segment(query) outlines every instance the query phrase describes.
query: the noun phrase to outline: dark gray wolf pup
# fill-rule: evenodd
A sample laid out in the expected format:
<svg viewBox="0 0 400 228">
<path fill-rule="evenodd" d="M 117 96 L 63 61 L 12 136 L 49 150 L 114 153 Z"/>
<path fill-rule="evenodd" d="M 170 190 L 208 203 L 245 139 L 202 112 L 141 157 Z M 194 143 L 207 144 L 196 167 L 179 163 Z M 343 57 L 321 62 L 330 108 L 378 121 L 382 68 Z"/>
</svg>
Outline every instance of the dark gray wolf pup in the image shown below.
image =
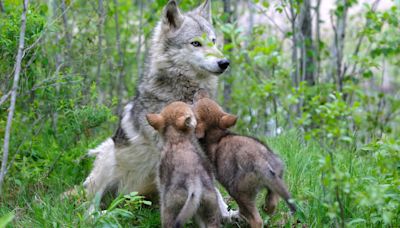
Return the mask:
<svg viewBox="0 0 400 228">
<path fill-rule="evenodd" d="M 157 192 L 155 180 L 155 170 L 160 157 L 160 148 L 161 144 L 155 130 L 146 122 L 146 113 L 158 113 L 167 104 L 174 101 L 192 102 L 194 93 L 200 88 L 204 88 L 213 95 L 217 88 L 217 76 L 221 74 L 227 69 L 229 62 L 215 46 L 216 36 L 211 21 L 211 2 L 207 0 L 199 7 L 185 14 L 181 13 L 175 1 L 170 0 L 165 7 L 160 20 L 155 28 L 150 47 L 149 57 L 146 63 L 146 69 L 138 83 L 136 96 L 133 101 L 126 105 L 122 114 L 118 128 L 114 136 L 108 139 L 96 148 L 89 151 L 89 155 L 96 156 L 93 169 L 84 182 L 88 197 L 91 198 L 96 194 L 101 196 L 111 189 L 117 189 L 117 192 L 123 194 L 135 191 L 143 195 L 151 195 Z M 218 193 L 221 210 L 225 217 L 229 214 L 219 192 Z"/>
<path fill-rule="evenodd" d="M 275 154 L 265 145 L 256 139 L 232 133 L 226 129 L 235 124 L 237 118 L 231 114 L 225 113 L 217 103 L 210 99 L 205 91 L 200 91 L 195 95 L 194 110 L 197 119 L 196 136 L 200 139 L 200 143 L 214 166 L 217 180 L 222 184 L 239 205 L 239 212 L 249 223 L 252 228 L 263 226 L 263 222 L 256 207 L 255 199 L 259 191 L 263 188 L 267 188 L 268 192 L 265 201 L 265 209 L 269 214 L 273 213 L 280 197 L 284 199 L 292 212 L 296 212 L 296 207 L 290 200 L 291 197 L 282 179 L 283 173 L 283 164 L 279 157 Z"/>
<path fill-rule="evenodd" d="M 196 125 L 196 119 L 192 111 L 190 106 L 182 102 L 173 102 L 164 108 L 160 114 L 147 114 L 147 119 L 150 125 L 160 133 L 163 143 L 157 178 L 158 186 L 160 197 L 162 226 L 166 228 L 175 227 L 182 227 L 188 220 L 194 216 L 196 221 L 200 227 L 219 227 L 220 221 L 220 214 L 218 206 L 216 191 L 213 182 L 212 167 L 200 146 L 194 132 Z"/>
</svg>

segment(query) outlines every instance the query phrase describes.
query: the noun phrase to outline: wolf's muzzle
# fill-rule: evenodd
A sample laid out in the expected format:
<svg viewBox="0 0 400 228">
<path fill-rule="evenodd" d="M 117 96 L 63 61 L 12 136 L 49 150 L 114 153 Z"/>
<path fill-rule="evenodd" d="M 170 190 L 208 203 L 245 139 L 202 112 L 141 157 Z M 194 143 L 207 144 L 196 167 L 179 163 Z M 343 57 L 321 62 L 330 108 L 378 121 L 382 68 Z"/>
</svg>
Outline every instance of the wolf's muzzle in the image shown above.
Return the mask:
<svg viewBox="0 0 400 228">
<path fill-rule="evenodd" d="M 231 62 L 227 59 L 223 59 L 217 62 L 220 69 L 222 70 L 226 70 L 228 67 L 230 63 Z"/>
</svg>

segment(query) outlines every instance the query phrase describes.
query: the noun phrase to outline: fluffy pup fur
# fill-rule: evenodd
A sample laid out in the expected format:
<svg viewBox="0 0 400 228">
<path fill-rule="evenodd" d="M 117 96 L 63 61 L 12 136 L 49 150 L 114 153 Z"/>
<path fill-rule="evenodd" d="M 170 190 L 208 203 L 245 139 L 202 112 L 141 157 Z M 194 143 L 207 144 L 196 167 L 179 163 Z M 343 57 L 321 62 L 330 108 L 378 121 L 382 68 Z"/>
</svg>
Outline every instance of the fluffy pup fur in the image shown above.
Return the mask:
<svg viewBox="0 0 400 228">
<path fill-rule="evenodd" d="M 283 175 L 283 164 L 280 158 L 275 154 L 265 145 L 256 139 L 232 133 L 226 129 L 236 124 L 236 117 L 224 112 L 220 106 L 215 102 L 207 97 L 206 91 L 199 91 L 195 97 L 194 110 L 197 120 L 196 135 L 200 140 L 202 146 L 214 167 L 217 179 L 237 202 L 239 207 L 239 212 L 249 223 L 251 227 L 263 227 L 263 222 L 256 207 L 255 199 L 259 191 L 263 188 L 267 188 L 268 192 L 265 201 L 265 209 L 269 214 L 273 213 L 280 197 L 284 199 L 292 212 L 296 212 L 296 207 L 290 200 L 291 197 L 282 179 Z"/>
<path fill-rule="evenodd" d="M 160 133 L 163 143 L 157 177 L 158 187 L 160 195 L 162 226 L 166 228 L 173 227 L 182 227 L 193 216 L 200 227 L 219 227 L 219 220 L 220 213 L 218 207 L 216 191 L 213 182 L 211 166 L 208 162 L 208 160 L 201 149 L 197 139 L 194 134 L 194 130 L 196 125 L 196 119 L 192 111 L 190 106 L 182 102 L 173 102 L 164 108 L 160 114 L 147 114 L 147 120 L 152 127 Z"/>
<path fill-rule="evenodd" d="M 211 21 L 211 2 L 207 0 L 199 7 L 185 14 L 181 13 L 175 1 L 170 0 L 165 7 L 159 22 L 155 28 L 150 46 L 149 57 L 146 63 L 146 68 L 138 83 L 136 95 L 133 101 L 126 105 L 120 119 L 119 126 L 112 139 L 108 139 L 94 150 L 89 151 L 89 155 L 95 155 L 96 159 L 93 169 L 84 182 L 84 186 L 90 199 L 96 194 L 102 196 L 106 191 L 116 189 L 118 193 L 125 194 L 134 191 L 146 196 L 157 195 L 157 189 L 155 181 L 155 170 L 160 157 L 161 142 L 155 130 L 146 122 L 146 113 L 158 113 L 167 104 L 174 101 L 192 102 L 194 93 L 200 88 L 206 89 L 209 93 L 214 94 L 217 87 L 217 76 L 223 73 L 230 64 L 216 47 L 215 42 L 216 36 Z M 225 217 L 229 214 L 219 192 L 218 193 L 219 205 Z"/>
</svg>

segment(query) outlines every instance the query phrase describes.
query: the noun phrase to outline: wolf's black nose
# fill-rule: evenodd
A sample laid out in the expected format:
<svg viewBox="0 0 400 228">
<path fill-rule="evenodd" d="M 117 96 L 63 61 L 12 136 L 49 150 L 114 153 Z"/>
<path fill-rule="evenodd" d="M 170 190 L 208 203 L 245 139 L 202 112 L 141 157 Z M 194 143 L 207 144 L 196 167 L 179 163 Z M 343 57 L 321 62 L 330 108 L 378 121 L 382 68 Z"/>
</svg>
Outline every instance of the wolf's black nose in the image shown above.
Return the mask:
<svg viewBox="0 0 400 228">
<path fill-rule="evenodd" d="M 223 59 L 217 62 L 219 67 L 223 70 L 227 69 L 230 63 L 231 62 L 227 59 Z"/>
</svg>

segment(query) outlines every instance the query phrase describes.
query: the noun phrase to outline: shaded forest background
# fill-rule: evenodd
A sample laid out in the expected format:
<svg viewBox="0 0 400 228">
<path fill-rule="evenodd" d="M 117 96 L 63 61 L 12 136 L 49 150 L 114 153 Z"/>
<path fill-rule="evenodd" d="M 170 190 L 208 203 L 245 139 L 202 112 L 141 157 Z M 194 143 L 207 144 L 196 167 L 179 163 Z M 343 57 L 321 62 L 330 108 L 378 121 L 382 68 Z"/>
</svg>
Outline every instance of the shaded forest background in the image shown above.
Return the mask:
<svg viewBox="0 0 400 228">
<path fill-rule="evenodd" d="M 285 178 L 301 211 L 296 216 L 310 227 L 400 227 L 400 35 L 400 2 L 392 0 L 275 0 L 271 1 L 261 0 L 215 0 L 212 7 L 214 24 L 218 35 L 218 43 L 223 52 L 231 61 L 231 67 L 220 79 L 218 100 L 226 109 L 240 118 L 234 131 L 256 136 L 269 143 L 286 162 Z M 25 0 L 26 8 L 24 12 L 23 1 L 0 0 L 0 136 L 2 165 L 0 175 L 0 227 L 7 222 L 16 227 L 37 226 L 130 226 L 153 227 L 159 225 L 159 215 L 156 209 L 146 207 L 147 202 L 133 194 L 116 198 L 105 213 L 98 213 L 91 219 L 85 218 L 86 200 L 80 186 L 91 167 L 92 159 L 86 156 L 87 149 L 92 148 L 111 135 L 116 128 L 120 111 L 125 103 L 135 95 L 136 82 L 144 70 L 152 30 L 167 0 L 114 0 L 110 1 L 62 0 Z M 280 205 L 278 213 L 271 217 L 263 214 L 264 219 L 273 226 L 284 226 L 293 222 L 284 205 Z M 186 12 L 201 3 L 196 0 L 181 0 L 180 7 Z M 62 193 L 75 186 L 77 193 L 70 197 L 60 197 Z M 24 22 L 26 26 L 22 47 L 20 40 Z"/>
</svg>

